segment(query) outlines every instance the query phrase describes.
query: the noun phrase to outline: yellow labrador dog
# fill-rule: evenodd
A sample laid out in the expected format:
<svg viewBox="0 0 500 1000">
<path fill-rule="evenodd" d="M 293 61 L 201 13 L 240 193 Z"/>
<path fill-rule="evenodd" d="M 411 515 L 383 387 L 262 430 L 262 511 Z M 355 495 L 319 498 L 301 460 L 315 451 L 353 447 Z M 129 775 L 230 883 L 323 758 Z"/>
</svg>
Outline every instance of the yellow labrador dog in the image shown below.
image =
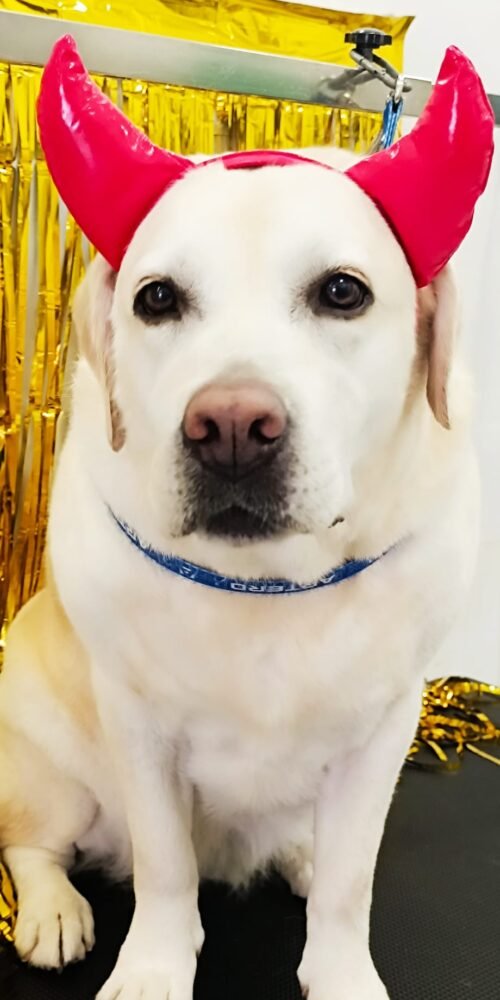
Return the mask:
<svg viewBox="0 0 500 1000">
<path fill-rule="evenodd" d="M 118 268 L 97 256 L 78 293 L 74 312 L 81 353 L 75 371 L 70 425 L 55 477 L 49 525 L 47 587 L 24 608 L 10 630 L 0 690 L 0 845 L 17 887 L 20 907 L 14 942 L 22 959 L 48 969 L 83 958 L 93 944 L 92 911 L 67 878 L 76 856 L 134 880 L 136 907 L 130 931 L 99 1000 L 191 1000 L 197 956 L 204 938 L 196 901 L 200 876 L 245 886 L 255 872 L 275 864 L 295 892 L 308 897 L 308 938 L 298 975 L 309 1000 L 388 1000 L 368 950 L 371 886 L 380 839 L 399 771 L 417 724 L 425 671 L 458 608 L 472 572 L 477 537 L 478 487 L 469 427 L 469 390 L 455 347 L 457 316 L 453 281 L 447 268 L 419 290 L 407 255 L 373 201 L 348 176 L 305 160 L 301 166 L 227 170 L 218 161 L 190 171 L 159 199 L 137 228 Z M 313 155 L 339 165 L 334 153 Z"/>
</svg>

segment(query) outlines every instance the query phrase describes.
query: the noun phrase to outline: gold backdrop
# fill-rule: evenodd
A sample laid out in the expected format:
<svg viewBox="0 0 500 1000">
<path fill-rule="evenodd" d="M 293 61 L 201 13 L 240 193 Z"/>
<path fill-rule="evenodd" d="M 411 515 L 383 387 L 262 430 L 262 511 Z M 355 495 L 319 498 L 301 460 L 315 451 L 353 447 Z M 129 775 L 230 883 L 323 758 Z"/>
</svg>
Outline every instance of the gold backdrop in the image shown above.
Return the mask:
<svg viewBox="0 0 500 1000">
<path fill-rule="evenodd" d="M 48 175 L 37 135 L 34 109 L 42 70 L 28 66 L 0 64 L 0 630 L 0 660 L 7 626 L 18 609 L 40 585 L 51 475 L 64 423 L 65 386 L 72 355 L 70 332 L 72 295 L 92 252 L 76 225 L 62 205 Z M 368 23 L 391 33 L 395 40 L 388 56 L 401 69 L 404 39 L 411 19 L 350 15 L 269 0 L 255 0 L 244 4 L 221 0 L 142 0 L 139 10 L 127 0 L 68 2 L 61 0 L 0 0 L 0 9 L 69 19 L 297 56 L 322 59 L 349 65 L 349 48 L 343 41 L 345 32 Z M 381 124 L 378 115 L 186 89 L 138 80 L 96 78 L 99 85 L 157 143 L 180 153 L 217 152 L 229 149 L 286 147 L 331 144 L 367 151 Z"/>
</svg>

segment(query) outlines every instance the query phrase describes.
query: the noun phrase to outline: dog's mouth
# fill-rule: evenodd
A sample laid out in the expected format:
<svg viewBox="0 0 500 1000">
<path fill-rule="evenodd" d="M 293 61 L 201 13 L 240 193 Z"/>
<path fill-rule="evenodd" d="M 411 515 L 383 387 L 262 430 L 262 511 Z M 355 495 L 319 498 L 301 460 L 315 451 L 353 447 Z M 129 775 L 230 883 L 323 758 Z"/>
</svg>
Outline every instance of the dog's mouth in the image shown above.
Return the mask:
<svg viewBox="0 0 500 1000">
<path fill-rule="evenodd" d="M 185 535 L 198 532 L 208 537 L 226 539 L 235 543 L 271 539 L 293 528 L 290 507 L 293 467 L 290 457 L 285 454 L 279 456 L 271 463 L 263 464 L 249 476 L 233 482 L 217 475 L 215 471 L 203 467 L 183 451 L 180 463 L 181 481 L 181 501 L 185 514 L 181 533 Z"/>
<path fill-rule="evenodd" d="M 235 540 L 256 540 L 274 537 L 285 530 L 286 524 L 275 517 L 267 517 L 239 505 L 233 504 L 227 508 L 210 515 L 206 519 L 203 529 L 206 535 Z"/>
</svg>

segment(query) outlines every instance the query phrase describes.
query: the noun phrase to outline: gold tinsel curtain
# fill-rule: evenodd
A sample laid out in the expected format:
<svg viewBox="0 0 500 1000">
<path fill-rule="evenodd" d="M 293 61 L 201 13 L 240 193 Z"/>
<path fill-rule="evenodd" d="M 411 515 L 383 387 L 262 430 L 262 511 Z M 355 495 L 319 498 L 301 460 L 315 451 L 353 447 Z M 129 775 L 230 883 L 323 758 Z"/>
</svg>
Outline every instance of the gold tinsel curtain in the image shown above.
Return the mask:
<svg viewBox="0 0 500 1000">
<path fill-rule="evenodd" d="M 40 584 L 51 476 L 64 421 L 60 419 L 64 403 L 65 379 L 73 353 L 70 335 L 72 296 L 92 251 L 62 205 L 47 172 L 36 130 L 35 105 L 41 74 L 40 68 L 0 63 L 0 634 L 0 659 L 7 625 Z M 368 23 L 394 35 L 390 59 L 402 69 L 403 41 L 411 19 L 351 15 L 270 0 L 255 0 L 244 4 L 221 0 L 144 0 L 139 7 L 126 0 L 69 0 L 28 0 L 0 0 L 0 9 L 156 33 L 202 41 L 350 64 L 344 33 Z M 327 143 L 367 151 L 380 126 L 379 115 L 193 90 L 139 80 L 96 78 L 97 82 L 156 143 L 185 154 L 262 147 L 296 147 Z"/>
</svg>

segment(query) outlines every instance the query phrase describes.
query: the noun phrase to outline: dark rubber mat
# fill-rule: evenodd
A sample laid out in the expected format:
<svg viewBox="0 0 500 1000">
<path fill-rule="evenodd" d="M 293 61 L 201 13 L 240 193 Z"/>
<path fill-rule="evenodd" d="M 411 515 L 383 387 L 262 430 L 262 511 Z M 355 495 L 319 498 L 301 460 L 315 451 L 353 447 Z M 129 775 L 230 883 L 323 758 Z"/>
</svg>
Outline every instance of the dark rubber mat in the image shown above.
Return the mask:
<svg viewBox="0 0 500 1000">
<path fill-rule="evenodd" d="M 500 768 L 468 754 L 460 772 L 435 774 L 405 769 L 390 814 L 378 867 L 372 924 L 373 951 L 393 1000 L 500 1000 Z M 305 936 L 304 906 L 278 879 L 256 885 L 248 895 L 237 896 L 216 885 L 205 885 L 201 893 L 201 908 L 206 937 L 196 981 L 195 1000 L 301 1000 L 295 975 Z M 59 974 L 42 973 L 20 965 L 11 951 L 0 951 L 0 1000 L 94 1000 L 95 994 L 110 972 L 131 917 L 134 902 L 128 888 L 107 885 L 98 875 L 86 875 L 77 880 L 78 887 L 89 898 L 95 910 L 97 945 L 86 961 Z"/>
</svg>

